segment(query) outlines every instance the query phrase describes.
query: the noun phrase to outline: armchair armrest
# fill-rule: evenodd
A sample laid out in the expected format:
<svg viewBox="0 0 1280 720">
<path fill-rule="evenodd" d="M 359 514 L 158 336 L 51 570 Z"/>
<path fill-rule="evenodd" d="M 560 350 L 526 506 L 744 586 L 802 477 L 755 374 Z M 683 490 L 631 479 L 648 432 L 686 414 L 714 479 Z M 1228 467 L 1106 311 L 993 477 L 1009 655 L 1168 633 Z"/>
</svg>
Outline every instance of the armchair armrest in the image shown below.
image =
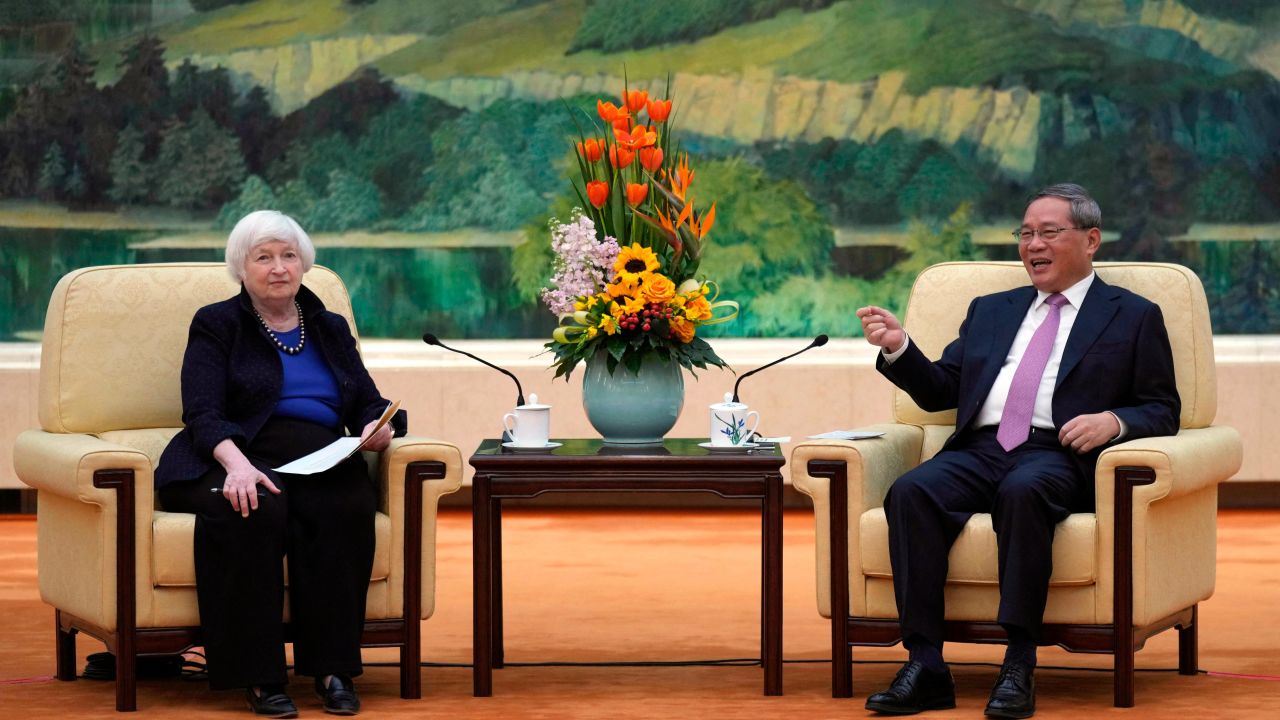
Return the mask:
<svg viewBox="0 0 1280 720">
<path fill-rule="evenodd" d="M 439 498 L 460 489 L 462 482 L 462 457 L 458 447 L 446 442 L 409 436 L 395 439 L 382 454 L 380 468 L 381 507 L 391 519 L 392 533 L 390 588 L 393 607 L 400 601 L 421 602 L 415 613 L 423 619 L 430 617 L 434 609 L 436 519 Z M 408 617 L 416 609 L 403 606 L 399 608 Z M 416 585 L 419 593 L 404 592 Z M 417 509 L 410 507 L 416 501 Z"/>
<path fill-rule="evenodd" d="M 145 489 L 146 498 L 138 497 L 149 513 L 151 508 L 152 466 L 149 457 L 139 450 L 99 439 L 91 435 L 71 433 L 51 433 L 40 430 L 29 430 L 21 433 L 16 440 L 14 451 L 14 468 L 19 479 L 29 486 L 40 491 L 53 493 L 68 499 L 114 508 L 116 500 L 116 491 L 96 486 L 94 480 L 95 472 L 110 470 L 133 471 L 136 490 Z"/>
<path fill-rule="evenodd" d="M 149 576 L 138 577 L 137 567 L 150 567 L 153 505 L 153 471 L 150 459 L 144 452 L 85 434 L 55 433 L 32 430 L 21 433 L 15 444 L 14 463 L 19 479 L 40 492 L 38 519 L 38 575 L 42 598 L 53 606 L 111 631 L 119 630 L 131 638 L 136 622 L 137 592 L 149 582 Z"/>
<path fill-rule="evenodd" d="M 1115 468 L 1128 466 L 1149 467 L 1156 472 L 1155 483 L 1134 488 L 1135 508 L 1163 498 L 1174 498 L 1212 486 L 1228 479 L 1238 471 L 1242 463 L 1242 444 L 1238 431 L 1227 426 L 1211 426 L 1204 428 L 1181 430 L 1177 435 L 1142 438 L 1122 443 L 1106 450 L 1100 455 L 1095 476 L 1095 486 L 1099 512 L 1103 511 L 1103 503 L 1110 503 L 1114 490 Z"/>
<path fill-rule="evenodd" d="M 1133 625 L 1141 627 L 1211 596 L 1215 585 L 1217 485 L 1237 472 L 1242 462 L 1242 445 L 1238 432 L 1227 426 L 1180 430 L 1179 435 L 1136 439 L 1108 449 L 1100 456 L 1095 477 L 1096 505 L 1099 533 L 1097 551 L 1098 576 L 1097 615 L 1105 622 L 1131 614 Z"/>
<path fill-rule="evenodd" d="M 861 602 L 861 574 L 851 578 L 848 565 L 859 553 L 858 520 L 867 509 L 880 506 L 892 482 L 919 462 L 924 439 L 924 430 L 918 426 L 892 423 L 872 426 L 864 429 L 885 432 L 883 437 L 863 441 L 817 440 L 801 442 L 791 452 L 792 483 L 795 488 L 813 499 L 816 525 L 817 598 L 819 613 L 830 618 L 832 611 L 832 572 L 842 572 L 852 583 L 846 595 L 856 603 Z M 843 508 L 832 508 L 832 476 L 824 471 L 820 463 L 843 464 L 846 481 L 844 492 L 847 499 Z M 833 570 L 833 539 L 837 555 L 844 554 L 843 569 Z M 837 531 L 843 526 L 844 543 L 833 537 L 833 515 Z"/>
</svg>

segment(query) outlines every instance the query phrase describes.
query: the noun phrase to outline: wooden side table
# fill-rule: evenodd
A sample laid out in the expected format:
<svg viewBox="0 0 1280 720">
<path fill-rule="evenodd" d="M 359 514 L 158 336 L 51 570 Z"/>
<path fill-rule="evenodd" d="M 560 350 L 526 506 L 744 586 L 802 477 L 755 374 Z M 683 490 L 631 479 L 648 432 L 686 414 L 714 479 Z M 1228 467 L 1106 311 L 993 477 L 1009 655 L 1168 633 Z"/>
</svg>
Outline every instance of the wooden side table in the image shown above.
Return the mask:
<svg viewBox="0 0 1280 720">
<path fill-rule="evenodd" d="M 559 440 L 561 445 L 549 451 L 534 452 L 505 450 L 497 439 L 484 440 L 469 460 L 475 471 L 472 487 L 473 523 L 474 662 L 473 695 L 492 696 L 492 669 L 504 666 L 501 528 L 501 502 L 508 498 L 531 498 L 549 492 L 618 492 L 671 493 L 710 492 L 725 498 L 759 501 L 762 517 L 761 648 L 765 695 L 782 695 L 782 467 L 785 460 L 777 446 L 747 452 L 713 453 L 699 446 L 698 439 L 666 439 L 662 445 L 634 447 L 604 445 L 601 440 Z"/>
</svg>

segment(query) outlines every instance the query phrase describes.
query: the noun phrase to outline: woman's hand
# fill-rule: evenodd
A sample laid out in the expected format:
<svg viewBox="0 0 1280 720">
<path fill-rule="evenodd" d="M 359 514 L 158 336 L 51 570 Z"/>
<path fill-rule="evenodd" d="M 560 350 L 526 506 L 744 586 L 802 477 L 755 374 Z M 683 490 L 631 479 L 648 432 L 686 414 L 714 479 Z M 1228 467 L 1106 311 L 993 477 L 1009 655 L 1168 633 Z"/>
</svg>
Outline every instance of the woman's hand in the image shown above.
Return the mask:
<svg viewBox="0 0 1280 720">
<path fill-rule="evenodd" d="M 368 423 L 361 432 L 362 445 L 362 449 L 374 452 L 382 452 L 388 448 L 393 437 L 393 431 L 390 423 L 385 424 L 371 435 L 369 435 L 378 422 L 375 420 Z"/>
<path fill-rule="evenodd" d="M 280 490 L 267 476 L 251 464 L 231 439 L 225 439 L 214 448 L 214 456 L 227 472 L 222 490 L 222 494 L 243 517 L 247 518 L 252 510 L 258 510 L 258 498 L 257 485 L 260 484 L 273 494 L 279 494 Z"/>
</svg>

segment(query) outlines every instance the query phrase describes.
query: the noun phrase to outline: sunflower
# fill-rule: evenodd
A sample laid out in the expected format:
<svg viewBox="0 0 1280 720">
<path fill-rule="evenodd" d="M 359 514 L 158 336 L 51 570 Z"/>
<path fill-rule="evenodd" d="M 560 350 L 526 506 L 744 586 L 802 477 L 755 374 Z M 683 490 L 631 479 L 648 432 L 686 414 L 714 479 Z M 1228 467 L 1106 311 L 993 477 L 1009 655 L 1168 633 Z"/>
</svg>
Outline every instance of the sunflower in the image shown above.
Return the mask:
<svg viewBox="0 0 1280 720">
<path fill-rule="evenodd" d="M 648 280 L 649 275 L 660 267 L 659 259 L 650 248 L 634 243 L 628 247 L 622 248 L 614 264 L 613 268 L 620 282 L 627 285 L 634 286 L 639 285 Z"/>
</svg>

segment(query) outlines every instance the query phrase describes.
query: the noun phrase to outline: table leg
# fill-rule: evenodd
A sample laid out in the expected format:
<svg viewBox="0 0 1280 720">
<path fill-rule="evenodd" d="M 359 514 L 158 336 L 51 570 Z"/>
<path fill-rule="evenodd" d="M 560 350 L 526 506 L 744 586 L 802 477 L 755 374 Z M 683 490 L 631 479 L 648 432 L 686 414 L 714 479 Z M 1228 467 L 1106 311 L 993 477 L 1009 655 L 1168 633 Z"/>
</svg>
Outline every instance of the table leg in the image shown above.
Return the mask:
<svg viewBox="0 0 1280 720">
<path fill-rule="evenodd" d="M 492 659 L 491 654 L 493 625 L 492 580 L 493 576 L 491 542 L 492 511 L 489 476 L 476 472 L 472 482 L 473 526 L 473 697 L 487 697 L 492 695 Z"/>
<path fill-rule="evenodd" d="M 782 475 L 774 475 L 766 478 L 766 496 L 763 504 L 762 581 L 762 663 L 764 670 L 764 694 L 768 696 L 782 695 L 782 587 L 783 577 L 782 554 Z"/>
<path fill-rule="evenodd" d="M 492 559 L 492 605 L 493 609 L 492 654 L 492 664 L 495 669 L 503 669 L 505 660 L 504 645 L 503 565 L 502 560 L 502 508 L 501 499 L 490 499 L 492 522 L 490 528 L 492 539 L 491 549 Z"/>
</svg>

